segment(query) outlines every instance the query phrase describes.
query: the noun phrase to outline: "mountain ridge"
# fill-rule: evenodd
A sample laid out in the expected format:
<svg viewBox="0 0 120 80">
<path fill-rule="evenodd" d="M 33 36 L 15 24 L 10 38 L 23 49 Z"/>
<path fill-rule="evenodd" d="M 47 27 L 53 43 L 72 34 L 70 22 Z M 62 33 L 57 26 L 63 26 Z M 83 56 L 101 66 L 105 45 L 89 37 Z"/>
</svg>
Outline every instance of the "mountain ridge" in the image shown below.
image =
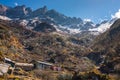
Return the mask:
<svg viewBox="0 0 120 80">
<path fill-rule="evenodd" d="M 99 70 L 101 70 L 101 72 L 108 74 L 113 74 L 118 75 L 120 71 L 119 69 L 120 69 L 120 47 L 119 49 L 120 43 L 120 37 L 119 39 L 120 35 L 120 19 L 116 20 L 113 24 L 114 25 L 111 25 L 110 29 L 109 29 L 105 32 L 98 36 L 96 38 L 91 45 L 91 47 L 93 50 L 89 55 L 88 53 L 88 57 L 92 60 L 98 65 L 100 66 Z M 118 78 L 120 77 L 118 76 L 117 76 Z"/>
<path fill-rule="evenodd" d="M 82 31 L 84 34 L 87 30 L 87 34 L 89 31 L 89 34 L 96 35 L 100 34 L 107 30 L 107 28 L 108 30 L 110 26 L 115 20 L 111 23 L 109 22 L 111 21 L 108 21 L 104 23 L 101 22 L 99 25 L 94 23 L 91 21 L 85 21 L 80 18 L 73 17 L 69 17 L 61 13 L 60 13 L 53 9 L 48 10 L 47 6 L 44 6 L 35 10 L 33 10 L 29 7 L 27 7 L 24 5 L 12 7 L 7 7 L 3 5 L 1 5 L 2 7 L 0 11 L 0 14 L 7 17 L 12 18 L 10 19 L 15 19 L 21 21 L 21 23 L 25 23 L 21 20 L 25 20 L 29 23 L 32 22 L 29 20 L 33 20 L 33 21 L 37 18 L 38 18 L 37 21 L 39 22 L 43 21 L 41 22 L 48 22 L 46 23 L 55 25 L 55 28 L 59 31 L 64 32 L 70 34 L 82 34 Z M 32 28 L 36 27 L 33 24 Z M 3 7 L 8 8 L 4 10 Z M 30 24 L 25 24 L 25 25 L 29 25 Z M 109 27 L 107 27 L 105 26 L 109 26 Z M 2 13 L 4 12 L 5 14 Z M 31 30 L 31 25 L 30 28 Z M 104 31 L 102 31 L 103 29 Z"/>
<path fill-rule="evenodd" d="M 45 21 L 52 22 L 52 20 L 55 24 L 59 25 L 64 26 L 67 28 L 71 28 L 75 29 L 73 28 L 77 29 L 78 28 L 79 30 L 82 29 L 84 30 L 86 28 L 81 28 L 79 27 L 84 27 L 84 24 L 83 20 L 81 18 L 71 17 L 65 16 L 65 15 L 60 13 L 53 9 L 49 10 L 48 10 L 46 6 L 43 7 L 35 10 L 34 11 L 30 8 L 25 6 L 26 5 L 22 5 L 22 6 L 11 7 L 6 10 L 5 13 L 7 13 L 3 16 L 7 16 L 7 17 L 15 19 L 15 18 L 18 19 L 35 19 L 33 18 L 37 17 L 42 20 Z M 88 25 L 88 26 L 93 27 L 92 25 Z M 93 22 L 90 22 L 90 24 L 92 23 L 93 25 Z M 87 24 L 85 25 L 86 27 L 87 25 Z M 1 13 L 2 15 L 2 10 Z M 87 23 L 89 23 L 88 21 Z M 45 20 L 46 19 L 48 20 Z"/>
</svg>

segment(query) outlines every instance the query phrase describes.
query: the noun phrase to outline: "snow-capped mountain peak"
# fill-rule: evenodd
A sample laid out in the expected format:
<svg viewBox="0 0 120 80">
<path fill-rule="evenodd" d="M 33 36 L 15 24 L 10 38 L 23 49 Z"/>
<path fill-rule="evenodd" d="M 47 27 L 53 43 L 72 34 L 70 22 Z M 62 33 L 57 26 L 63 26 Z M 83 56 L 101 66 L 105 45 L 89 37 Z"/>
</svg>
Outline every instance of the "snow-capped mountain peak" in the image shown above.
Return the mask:
<svg viewBox="0 0 120 80">
<path fill-rule="evenodd" d="M 88 30 L 95 33 L 93 34 L 97 33 L 98 35 L 98 33 L 102 33 L 109 29 L 112 24 L 117 20 L 113 19 L 109 21 L 104 21 L 95 28 L 92 28 Z"/>
</svg>

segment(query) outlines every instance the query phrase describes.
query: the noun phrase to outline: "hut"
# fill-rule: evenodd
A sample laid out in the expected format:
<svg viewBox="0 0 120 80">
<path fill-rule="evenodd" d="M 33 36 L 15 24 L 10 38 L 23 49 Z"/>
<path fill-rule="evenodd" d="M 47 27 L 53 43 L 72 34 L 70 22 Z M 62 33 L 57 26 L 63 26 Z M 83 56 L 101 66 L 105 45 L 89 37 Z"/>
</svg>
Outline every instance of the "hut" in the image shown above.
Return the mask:
<svg viewBox="0 0 120 80">
<path fill-rule="evenodd" d="M 10 67 L 14 67 L 15 66 L 15 62 L 10 59 L 6 58 L 4 60 L 5 64 L 6 63 L 10 65 L 12 66 Z"/>
<path fill-rule="evenodd" d="M 21 68 L 22 70 L 29 71 L 33 70 L 34 66 L 34 64 L 24 63 L 15 63 L 15 68 Z"/>
<path fill-rule="evenodd" d="M 2 75 L 7 74 L 8 71 L 10 66 L 6 64 L 0 64 L 0 76 L 4 76 Z"/>
<path fill-rule="evenodd" d="M 46 62 L 38 61 L 34 61 L 33 64 L 34 64 L 34 68 L 39 69 L 50 69 L 51 67 L 52 65 L 53 67 L 53 64 Z"/>
</svg>

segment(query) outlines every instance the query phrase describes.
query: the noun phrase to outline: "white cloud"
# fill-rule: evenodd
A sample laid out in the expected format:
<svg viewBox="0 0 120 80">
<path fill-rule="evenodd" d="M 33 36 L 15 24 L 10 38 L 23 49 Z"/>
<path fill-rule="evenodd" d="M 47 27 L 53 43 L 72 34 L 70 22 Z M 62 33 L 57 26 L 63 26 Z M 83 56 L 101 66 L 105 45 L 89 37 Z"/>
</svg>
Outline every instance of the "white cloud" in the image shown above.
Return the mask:
<svg viewBox="0 0 120 80">
<path fill-rule="evenodd" d="M 13 4 L 16 6 L 18 6 L 18 3 L 16 2 Z"/>
<path fill-rule="evenodd" d="M 84 19 L 85 22 L 91 22 L 91 19 Z"/>
<path fill-rule="evenodd" d="M 111 15 L 112 19 L 115 18 L 120 18 L 120 10 L 119 8 L 118 12 L 117 12 L 113 15 Z"/>
</svg>

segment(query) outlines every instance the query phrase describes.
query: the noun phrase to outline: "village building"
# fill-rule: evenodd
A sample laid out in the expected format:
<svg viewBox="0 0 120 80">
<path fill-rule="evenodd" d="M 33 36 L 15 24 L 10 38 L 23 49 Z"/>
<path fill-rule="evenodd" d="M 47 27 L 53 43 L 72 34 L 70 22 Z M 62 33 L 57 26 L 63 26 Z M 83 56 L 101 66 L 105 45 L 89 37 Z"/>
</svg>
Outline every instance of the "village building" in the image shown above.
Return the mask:
<svg viewBox="0 0 120 80">
<path fill-rule="evenodd" d="M 10 59 L 6 58 L 5 57 L 4 62 L 14 68 L 20 68 L 27 71 L 32 70 L 34 68 L 34 64 L 25 63 L 21 63 L 13 61 Z"/>
<path fill-rule="evenodd" d="M 6 58 L 4 60 L 5 64 L 6 63 L 10 65 L 12 66 L 10 67 L 14 67 L 15 66 L 15 62 L 10 59 Z"/>
<path fill-rule="evenodd" d="M 7 74 L 8 71 L 10 66 L 6 64 L 0 64 L 0 76 L 4 76 L 2 75 Z"/>
<path fill-rule="evenodd" d="M 9 73 L 13 73 L 13 71 L 17 69 L 21 69 L 25 71 L 30 71 L 34 69 L 48 70 L 61 71 L 61 67 L 58 67 L 54 65 L 51 63 L 40 61 L 36 61 L 34 60 L 30 63 L 21 63 L 10 60 L 12 59 L 5 58 L 4 62 L 9 65 L 11 66 L 11 70 L 9 70 Z"/>
<path fill-rule="evenodd" d="M 54 65 L 52 64 L 47 62 L 37 61 L 32 61 L 33 65 L 34 63 L 34 68 L 39 69 L 49 69 Z"/>
<path fill-rule="evenodd" d="M 24 63 L 15 63 L 15 68 L 21 68 L 23 70 L 28 71 L 33 70 L 34 66 L 34 64 Z"/>
</svg>

